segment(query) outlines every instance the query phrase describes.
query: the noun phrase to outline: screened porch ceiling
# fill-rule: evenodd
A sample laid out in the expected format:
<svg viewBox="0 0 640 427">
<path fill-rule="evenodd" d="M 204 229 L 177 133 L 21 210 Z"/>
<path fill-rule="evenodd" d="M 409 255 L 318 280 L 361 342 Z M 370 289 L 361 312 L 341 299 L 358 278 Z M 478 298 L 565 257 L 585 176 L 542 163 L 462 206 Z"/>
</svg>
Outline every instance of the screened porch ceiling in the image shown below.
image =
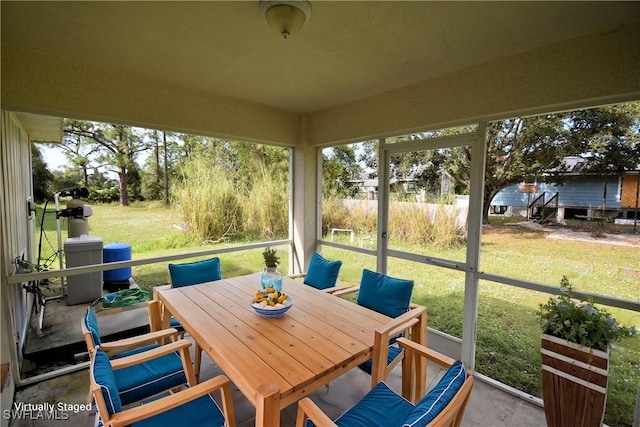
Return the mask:
<svg viewBox="0 0 640 427">
<path fill-rule="evenodd" d="M 640 86 L 637 68 L 639 61 L 640 6 L 635 2 L 459 2 L 312 1 L 312 15 L 300 33 L 286 40 L 269 30 L 256 1 L 164 2 L 2 2 L 2 108 L 8 110 L 36 113 L 56 117 L 74 117 L 293 146 L 299 144 L 324 145 L 382 135 L 493 118 L 638 98 Z"/>
</svg>

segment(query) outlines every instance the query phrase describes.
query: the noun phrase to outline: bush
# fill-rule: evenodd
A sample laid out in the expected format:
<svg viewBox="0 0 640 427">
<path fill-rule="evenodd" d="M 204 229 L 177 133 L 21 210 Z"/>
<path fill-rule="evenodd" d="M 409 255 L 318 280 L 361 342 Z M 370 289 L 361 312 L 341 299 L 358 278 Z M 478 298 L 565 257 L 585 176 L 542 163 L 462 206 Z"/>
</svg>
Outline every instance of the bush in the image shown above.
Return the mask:
<svg viewBox="0 0 640 427">
<path fill-rule="evenodd" d="M 120 192 L 118 186 L 102 189 L 98 188 L 91 188 L 90 191 L 89 202 L 107 203 L 118 202 L 120 199 Z"/>
<path fill-rule="evenodd" d="M 430 241 L 436 246 L 443 248 L 451 248 L 466 243 L 466 233 L 464 229 L 457 224 L 456 219 L 458 215 L 458 211 L 455 207 L 449 212 L 446 208 L 447 205 L 439 204 L 436 212 L 430 237 Z"/>
<path fill-rule="evenodd" d="M 389 223 L 390 235 L 394 238 L 411 244 L 418 245 L 432 244 L 438 247 L 445 248 L 455 247 L 466 242 L 466 231 L 456 223 L 457 213 L 457 209 L 447 209 L 451 205 L 438 204 L 435 210 L 427 207 L 434 206 L 414 203 L 393 203 L 390 208 L 390 218 Z"/>
<path fill-rule="evenodd" d="M 332 198 L 323 199 L 322 204 L 322 234 L 326 236 L 331 228 L 350 228 L 347 222 L 349 218 L 350 211 L 342 204 L 342 199 L 331 197 Z"/>
</svg>

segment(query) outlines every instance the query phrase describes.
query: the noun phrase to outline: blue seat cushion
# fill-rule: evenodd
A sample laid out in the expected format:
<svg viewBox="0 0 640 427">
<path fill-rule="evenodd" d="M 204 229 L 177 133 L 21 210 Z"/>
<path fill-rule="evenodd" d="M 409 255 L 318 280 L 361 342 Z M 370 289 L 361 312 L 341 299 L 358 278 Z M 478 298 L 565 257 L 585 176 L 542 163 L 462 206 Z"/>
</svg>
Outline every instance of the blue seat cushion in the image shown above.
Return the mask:
<svg viewBox="0 0 640 427">
<path fill-rule="evenodd" d="M 94 346 L 98 346 L 101 344 L 99 331 L 97 317 L 94 311 L 91 307 L 88 307 L 84 318 L 84 322 L 85 326 L 91 333 L 94 345 Z"/>
<path fill-rule="evenodd" d="M 304 281 L 304 283 L 318 289 L 325 289 L 335 286 L 342 263 L 340 260 L 334 261 L 329 261 L 321 255 L 317 253 L 314 253 L 311 258 Z"/>
<path fill-rule="evenodd" d="M 170 320 L 170 327 L 175 328 L 179 330 L 182 330 L 183 328 L 179 321 L 173 317 Z"/>
<path fill-rule="evenodd" d="M 108 357 L 104 351 L 98 347 L 92 362 L 91 369 L 91 374 L 94 381 L 100 388 L 109 413 L 112 414 L 122 411 L 122 404 L 119 393 L 115 376 Z"/>
<path fill-rule="evenodd" d="M 211 396 L 207 394 L 199 398 L 172 409 L 149 418 L 132 424 L 133 427 L 147 427 L 202 426 L 222 427 L 225 426 L 224 415 Z"/>
<path fill-rule="evenodd" d="M 395 278 L 365 269 L 364 269 L 357 298 L 357 303 L 370 309 L 394 318 L 399 316 L 408 311 L 411 299 L 414 282 L 409 280 Z"/>
<path fill-rule="evenodd" d="M 404 422 L 403 427 L 423 427 L 430 423 L 449 403 L 459 390 L 466 379 L 466 370 L 462 362 L 458 361 L 453 364 L 434 388 L 422 398 L 408 416 Z"/>
<path fill-rule="evenodd" d="M 387 365 L 389 365 L 402 353 L 402 349 L 398 347 L 394 346 L 390 346 L 388 350 Z M 358 366 L 362 369 L 362 370 L 371 375 L 372 367 L 372 359 L 370 359 Z"/>
<path fill-rule="evenodd" d="M 222 279 L 220 261 L 218 257 L 215 257 L 210 259 L 188 263 L 176 264 L 168 264 L 172 286 L 175 287 L 187 286 L 207 282 L 214 281 Z"/>
<path fill-rule="evenodd" d="M 391 390 L 388 387 L 384 382 L 380 382 L 373 388 L 354 406 L 347 411 L 334 421 L 340 427 L 371 427 L 375 426 L 386 427 L 394 427 L 399 426 L 406 417 L 413 409 L 413 405 L 408 401 Z M 308 421 L 307 427 L 315 426 L 314 422 Z"/>
<path fill-rule="evenodd" d="M 167 355 L 128 367 L 113 371 L 121 401 L 123 405 L 138 401 L 171 388 L 185 384 L 186 380 L 181 359 L 178 353 L 172 353 Z"/>
</svg>

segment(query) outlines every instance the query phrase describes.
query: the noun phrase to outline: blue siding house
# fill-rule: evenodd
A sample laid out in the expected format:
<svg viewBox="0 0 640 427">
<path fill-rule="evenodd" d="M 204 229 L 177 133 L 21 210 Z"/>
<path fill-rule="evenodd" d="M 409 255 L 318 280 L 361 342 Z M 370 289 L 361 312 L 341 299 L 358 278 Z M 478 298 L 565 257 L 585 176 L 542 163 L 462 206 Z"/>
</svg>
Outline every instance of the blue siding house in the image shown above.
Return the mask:
<svg viewBox="0 0 640 427">
<path fill-rule="evenodd" d="M 545 200 L 550 200 L 557 192 L 558 196 L 558 207 L 582 209 L 602 208 L 604 192 L 605 181 L 603 176 L 572 176 L 567 178 L 563 184 L 545 183 L 538 183 L 536 192 L 531 194 L 522 192 L 519 185 L 512 185 L 500 191 L 493 199 L 491 203 L 492 206 L 509 206 L 526 208 L 529 203 L 545 192 Z M 611 176 L 607 179 L 606 200 L 606 209 L 620 209 L 621 177 Z"/>
<path fill-rule="evenodd" d="M 566 168 L 562 175 L 562 182 L 553 182 L 553 176 L 542 177 L 543 182 L 513 185 L 503 189 L 494 197 L 491 203 L 491 210 L 496 213 L 500 213 L 514 209 L 522 214 L 526 211 L 528 218 L 533 216 L 541 207 L 545 207 L 544 220 L 551 218 L 552 214 L 556 216 L 556 220 L 573 217 L 590 219 L 605 216 L 611 219 L 617 217 L 620 213 L 623 218 L 635 217 L 638 204 L 638 194 L 640 190 L 640 167 L 636 170 L 617 175 L 611 175 L 581 174 L 584 164 L 584 160 L 578 157 L 569 157 L 564 160 Z M 606 210 L 606 216 L 601 212 Z"/>
</svg>

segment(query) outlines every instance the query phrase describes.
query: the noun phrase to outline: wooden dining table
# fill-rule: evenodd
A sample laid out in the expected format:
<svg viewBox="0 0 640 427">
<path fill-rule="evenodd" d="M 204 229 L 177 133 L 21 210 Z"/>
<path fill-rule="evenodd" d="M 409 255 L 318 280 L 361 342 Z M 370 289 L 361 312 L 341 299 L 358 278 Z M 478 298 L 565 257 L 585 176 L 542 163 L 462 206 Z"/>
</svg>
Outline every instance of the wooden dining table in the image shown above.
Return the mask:
<svg viewBox="0 0 640 427">
<path fill-rule="evenodd" d="M 263 318 L 256 313 L 250 303 L 260 288 L 260 273 L 195 285 L 157 291 L 157 295 L 163 306 L 162 325 L 167 328 L 172 314 L 185 329 L 254 406 L 256 410 L 255 426 L 274 427 L 280 425 L 280 411 L 291 404 L 371 358 L 374 344 L 374 330 L 390 322 L 391 318 L 347 300 L 324 292 L 289 278 L 283 278 L 283 292 L 293 298 L 293 306 L 280 318 Z"/>
</svg>

